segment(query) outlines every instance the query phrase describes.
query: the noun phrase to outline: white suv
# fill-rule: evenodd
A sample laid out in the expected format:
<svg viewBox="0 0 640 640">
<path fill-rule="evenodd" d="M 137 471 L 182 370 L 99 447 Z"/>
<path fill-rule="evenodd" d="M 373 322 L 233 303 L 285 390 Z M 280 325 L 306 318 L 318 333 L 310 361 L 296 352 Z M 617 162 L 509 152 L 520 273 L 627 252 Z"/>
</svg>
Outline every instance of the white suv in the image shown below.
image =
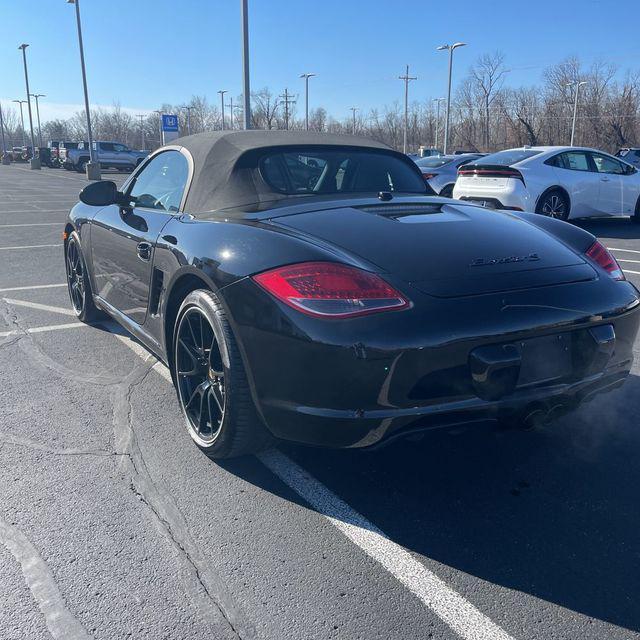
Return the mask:
<svg viewBox="0 0 640 640">
<path fill-rule="evenodd" d="M 527 147 L 496 152 L 461 167 L 453 192 L 453 198 L 478 202 L 487 207 L 535 212 L 564 220 L 584 217 L 610 215 L 630 215 L 634 222 L 640 223 L 640 175 L 635 167 L 606 153 L 594 149 L 570 147 Z"/>
</svg>

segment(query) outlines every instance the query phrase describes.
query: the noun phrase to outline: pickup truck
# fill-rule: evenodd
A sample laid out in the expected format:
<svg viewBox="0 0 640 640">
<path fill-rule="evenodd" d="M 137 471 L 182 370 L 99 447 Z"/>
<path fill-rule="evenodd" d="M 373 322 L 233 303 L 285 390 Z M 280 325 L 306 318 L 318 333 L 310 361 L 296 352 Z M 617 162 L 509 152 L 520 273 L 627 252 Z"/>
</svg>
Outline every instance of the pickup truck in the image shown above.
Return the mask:
<svg viewBox="0 0 640 640">
<path fill-rule="evenodd" d="M 95 141 L 93 143 L 96 159 L 99 163 L 101 168 L 114 168 L 120 171 L 132 171 L 149 153 L 130 149 L 125 145 L 117 142 Z M 72 169 L 82 173 L 90 159 L 88 144 L 87 142 L 79 142 L 77 149 L 67 149 L 64 164 L 65 168 Z"/>
</svg>

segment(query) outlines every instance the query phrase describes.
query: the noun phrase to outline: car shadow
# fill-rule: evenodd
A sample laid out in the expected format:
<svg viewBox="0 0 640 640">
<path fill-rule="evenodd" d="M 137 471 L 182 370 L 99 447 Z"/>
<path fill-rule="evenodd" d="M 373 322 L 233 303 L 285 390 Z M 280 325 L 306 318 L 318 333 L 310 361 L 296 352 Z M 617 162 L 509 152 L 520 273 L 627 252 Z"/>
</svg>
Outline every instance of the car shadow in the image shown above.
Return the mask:
<svg viewBox="0 0 640 640">
<path fill-rule="evenodd" d="M 580 219 L 572 221 L 578 226 L 598 237 L 626 239 L 640 239 L 640 225 L 632 224 L 628 217 L 613 217 L 611 218 L 598 218 Z"/>
<path fill-rule="evenodd" d="M 440 432 L 427 434 L 420 442 L 404 441 L 374 452 L 334 451 L 288 446 L 280 448 L 395 541 L 415 553 L 481 579 L 635 631 L 640 631 L 640 609 L 635 595 L 640 591 L 640 512 L 638 505 L 640 470 L 640 377 L 634 375 L 617 391 L 597 398 L 561 421 L 535 431 L 502 431 L 486 426 L 452 434 Z M 302 503 L 295 493 L 273 478 L 268 479 L 244 459 L 223 463 L 229 470 L 291 501 Z"/>
</svg>

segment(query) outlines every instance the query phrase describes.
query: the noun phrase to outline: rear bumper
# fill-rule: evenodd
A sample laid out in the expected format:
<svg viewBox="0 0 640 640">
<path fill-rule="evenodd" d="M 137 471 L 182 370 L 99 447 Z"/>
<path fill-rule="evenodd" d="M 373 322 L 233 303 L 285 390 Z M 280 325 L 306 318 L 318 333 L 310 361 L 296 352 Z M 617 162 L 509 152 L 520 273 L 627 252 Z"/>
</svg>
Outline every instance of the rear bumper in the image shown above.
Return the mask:
<svg viewBox="0 0 640 640">
<path fill-rule="evenodd" d="M 640 308 L 636 290 L 628 283 L 597 281 L 440 301 L 415 291 L 408 292 L 415 306 L 410 309 L 339 321 L 318 320 L 281 307 L 247 278 L 221 290 L 243 355 L 255 404 L 271 432 L 278 438 L 314 445 L 334 447 L 368 447 L 416 430 L 442 428 L 490 420 L 517 419 L 537 410 L 542 417 L 561 415 L 598 393 L 621 385 L 632 367 L 634 342 L 640 325 Z M 597 348 L 576 348 L 571 371 L 560 378 L 518 386 L 498 397 L 478 391 L 471 374 L 470 354 L 479 348 L 553 335 L 588 336 L 593 328 L 609 324 L 615 332 L 615 349 L 604 358 L 596 359 Z"/>
</svg>

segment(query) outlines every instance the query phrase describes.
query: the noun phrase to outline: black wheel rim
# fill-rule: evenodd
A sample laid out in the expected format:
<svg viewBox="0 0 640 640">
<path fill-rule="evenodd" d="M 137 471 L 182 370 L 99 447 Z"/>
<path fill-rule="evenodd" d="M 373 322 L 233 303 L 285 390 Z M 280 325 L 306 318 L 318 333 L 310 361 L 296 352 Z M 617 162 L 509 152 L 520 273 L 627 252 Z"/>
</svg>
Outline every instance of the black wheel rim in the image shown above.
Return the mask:
<svg viewBox="0 0 640 640">
<path fill-rule="evenodd" d="M 198 308 L 190 308 L 182 315 L 176 335 L 175 360 L 179 398 L 192 436 L 201 444 L 209 445 L 219 436 L 224 417 L 226 405 L 225 374 L 220 350 L 212 326 L 204 314 Z"/>
<path fill-rule="evenodd" d="M 75 312 L 79 314 L 83 311 L 85 299 L 85 288 L 83 264 L 79 250 L 75 241 L 70 240 L 67 247 L 66 265 L 69 294 Z"/>
<path fill-rule="evenodd" d="M 565 212 L 566 208 L 564 200 L 560 195 L 552 194 L 546 198 L 542 208 L 542 213 L 547 216 L 562 219 L 565 217 Z"/>
</svg>

